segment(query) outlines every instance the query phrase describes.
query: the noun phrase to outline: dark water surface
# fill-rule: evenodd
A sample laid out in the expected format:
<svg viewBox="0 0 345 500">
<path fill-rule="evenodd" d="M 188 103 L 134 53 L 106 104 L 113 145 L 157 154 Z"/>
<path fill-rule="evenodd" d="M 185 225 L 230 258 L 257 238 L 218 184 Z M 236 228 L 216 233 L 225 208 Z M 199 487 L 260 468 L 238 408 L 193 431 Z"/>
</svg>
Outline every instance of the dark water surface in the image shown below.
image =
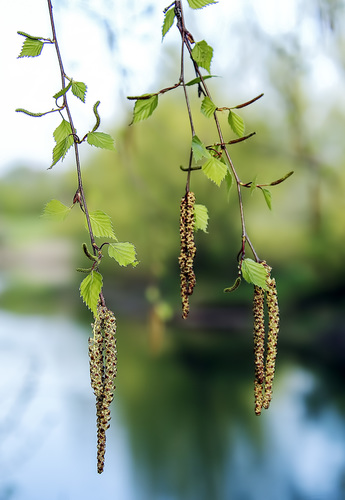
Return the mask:
<svg viewBox="0 0 345 500">
<path fill-rule="evenodd" d="M 259 417 L 254 416 L 252 379 L 253 375 L 251 340 L 238 335 L 227 336 L 211 333 L 179 333 L 168 329 L 163 339 L 150 338 L 147 326 L 120 321 L 118 332 L 118 373 L 116 394 L 112 409 L 111 427 L 108 432 L 105 472 L 98 476 L 96 469 L 96 438 L 94 398 L 89 382 L 87 340 L 90 328 L 59 317 L 29 317 L 0 312 L 0 500 L 86 500 L 97 499 L 142 500 L 278 500 L 340 500 L 345 498 L 345 394 L 342 374 L 316 365 L 303 363 L 280 351 L 271 408 Z"/>
</svg>

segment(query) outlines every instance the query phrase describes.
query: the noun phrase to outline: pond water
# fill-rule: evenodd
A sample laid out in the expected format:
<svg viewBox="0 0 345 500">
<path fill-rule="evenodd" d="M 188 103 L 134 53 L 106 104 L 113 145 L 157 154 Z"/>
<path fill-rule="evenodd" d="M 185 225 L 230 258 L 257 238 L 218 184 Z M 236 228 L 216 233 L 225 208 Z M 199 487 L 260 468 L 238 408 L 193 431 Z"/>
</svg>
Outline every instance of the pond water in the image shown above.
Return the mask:
<svg viewBox="0 0 345 500">
<path fill-rule="evenodd" d="M 252 382 L 252 355 L 249 342 L 211 334 L 191 334 L 186 338 L 168 329 L 165 335 L 164 347 L 159 350 L 150 348 L 146 326 L 121 321 L 118 336 L 119 362 L 116 394 L 112 408 L 111 426 L 108 432 L 105 470 L 101 476 L 96 472 L 96 437 L 94 397 L 90 387 L 87 349 L 88 327 L 60 317 L 20 316 L 2 311 L 0 315 L 0 499 L 25 500 L 119 499 L 124 500 L 278 500 L 339 500 L 345 498 L 345 398 L 341 379 L 336 389 L 322 371 L 304 366 L 280 352 L 272 406 L 259 417 L 254 416 Z"/>
</svg>

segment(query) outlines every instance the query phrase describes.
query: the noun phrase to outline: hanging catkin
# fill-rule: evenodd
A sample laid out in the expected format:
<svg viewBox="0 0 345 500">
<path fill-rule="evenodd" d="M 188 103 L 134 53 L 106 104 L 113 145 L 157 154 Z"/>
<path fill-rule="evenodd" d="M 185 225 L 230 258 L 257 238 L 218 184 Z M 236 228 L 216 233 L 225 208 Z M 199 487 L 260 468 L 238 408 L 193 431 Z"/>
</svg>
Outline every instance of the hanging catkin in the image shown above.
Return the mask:
<svg viewBox="0 0 345 500">
<path fill-rule="evenodd" d="M 93 326 L 94 337 L 89 339 L 89 349 L 90 371 L 91 385 L 93 389 L 96 399 L 97 429 L 97 465 L 98 473 L 102 473 L 104 468 L 104 462 L 106 443 L 106 431 L 109 427 L 110 415 L 110 405 L 113 399 L 115 387 L 115 379 L 117 371 L 116 365 L 117 361 L 116 338 L 116 322 L 114 314 L 106 307 L 100 304 L 97 310 L 97 314 Z"/>
<path fill-rule="evenodd" d="M 264 317 L 264 297 L 265 293 L 263 289 L 257 286 L 254 286 L 254 299 L 253 303 L 254 323 L 254 351 L 255 373 L 254 385 L 255 403 L 255 413 L 260 416 L 263 403 L 263 393 L 265 380 L 264 357 L 265 332 Z"/>
<path fill-rule="evenodd" d="M 268 409 L 272 397 L 272 388 L 275 371 L 275 365 L 277 353 L 277 344 L 279 328 L 279 309 L 278 305 L 276 283 L 274 278 L 268 278 L 268 290 L 266 293 L 266 300 L 268 311 L 268 333 L 267 342 L 266 365 L 265 387 L 265 391 L 263 403 L 263 408 Z"/>
<path fill-rule="evenodd" d="M 253 302 L 254 324 L 254 352 L 255 374 L 254 383 L 255 411 L 256 415 L 260 415 L 262 408 L 268 409 L 272 396 L 272 390 L 277 352 L 277 343 L 279 328 L 279 309 L 278 305 L 276 284 L 275 279 L 270 277 L 271 268 L 264 262 L 261 263 L 266 269 L 268 274 L 267 279 L 267 291 L 258 286 L 254 285 L 254 298 Z M 266 345 L 266 350 L 265 347 L 266 334 L 265 331 L 265 318 L 264 309 L 265 301 L 267 306 L 268 324 L 268 329 Z"/>
<path fill-rule="evenodd" d="M 196 281 L 193 267 L 193 263 L 196 251 L 196 247 L 194 241 L 194 229 L 195 221 L 194 212 L 195 196 L 193 192 L 188 191 L 181 201 L 180 208 L 180 241 L 181 243 L 179 261 L 180 271 L 180 284 L 182 304 L 182 317 L 186 319 L 189 312 L 189 297 L 193 292 Z"/>
</svg>

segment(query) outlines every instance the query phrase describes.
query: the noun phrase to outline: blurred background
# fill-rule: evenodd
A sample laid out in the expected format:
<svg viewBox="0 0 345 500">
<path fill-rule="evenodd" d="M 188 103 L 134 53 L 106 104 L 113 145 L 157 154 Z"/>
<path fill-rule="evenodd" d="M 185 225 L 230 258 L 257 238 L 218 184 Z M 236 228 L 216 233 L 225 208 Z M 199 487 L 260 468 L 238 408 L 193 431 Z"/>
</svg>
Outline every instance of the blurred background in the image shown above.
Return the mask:
<svg viewBox="0 0 345 500">
<path fill-rule="evenodd" d="M 105 472 L 100 476 L 96 473 L 96 424 L 94 398 L 89 382 L 87 343 L 92 318 L 80 300 L 78 289 L 82 276 L 74 270 L 86 264 L 81 244 L 89 239 L 77 207 L 64 222 L 48 222 L 40 217 L 46 203 L 54 197 L 70 206 L 77 186 L 72 154 L 48 171 L 54 141 L 52 135 L 60 120 L 54 114 L 38 119 L 13 112 L 19 106 L 36 112 L 51 109 L 60 81 L 55 54 L 48 45 L 38 59 L 17 59 L 23 40 L 15 31 L 50 37 L 50 25 L 45 0 L 9 2 L 1 19 L 0 57 L 4 70 L 0 84 L 2 103 L 0 162 L 0 499 L 26 500 L 115 498 L 123 500 L 291 500 L 339 500 L 345 497 L 345 298 L 344 271 L 345 243 L 344 96 L 345 43 L 344 0 L 224 1 L 196 12 L 185 6 L 186 23 L 196 40 L 204 39 L 215 49 L 209 86 L 217 106 L 234 106 L 264 92 L 264 98 L 239 112 L 246 122 L 246 133 L 257 132 L 253 138 L 229 149 L 242 181 L 272 182 L 293 169 L 294 173 L 285 183 L 272 187 L 272 212 L 268 209 L 261 193 L 243 193 L 248 233 L 260 257 L 272 266 L 278 289 L 281 325 L 274 392 L 270 409 L 257 418 L 254 413 L 252 331 L 252 287 L 244 284 L 231 295 L 222 291 L 233 283 L 237 272 L 236 256 L 240 247 L 240 223 L 234 187 L 228 196 L 225 185 L 218 189 L 200 171 L 192 175 L 192 187 L 198 202 L 207 206 L 210 214 L 208 234 L 197 232 L 196 284 L 188 320 L 182 321 L 179 294 L 179 205 L 186 179 L 179 167 L 189 160 L 190 131 L 181 88 L 164 95 L 150 120 L 129 127 L 133 103 L 125 97 L 155 91 L 178 82 L 180 42 L 175 26 L 161 44 L 164 2 L 55 0 L 53 8 L 66 74 L 89 85 L 86 104 L 70 100 L 78 133 L 82 136 L 95 124 L 91 106 L 100 99 L 101 130 L 115 137 L 116 153 L 80 146 L 85 187 L 90 210 L 103 210 L 111 216 L 118 240 L 134 242 L 140 263 L 136 268 L 121 268 L 105 257 L 102 262 L 105 300 L 118 319 L 118 379 L 107 443 Z M 190 92 L 198 136 L 209 145 L 215 138 L 212 121 L 200 115 L 196 88 Z M 187 78 L 195 76 L 188 67 Z"/>
</svg>

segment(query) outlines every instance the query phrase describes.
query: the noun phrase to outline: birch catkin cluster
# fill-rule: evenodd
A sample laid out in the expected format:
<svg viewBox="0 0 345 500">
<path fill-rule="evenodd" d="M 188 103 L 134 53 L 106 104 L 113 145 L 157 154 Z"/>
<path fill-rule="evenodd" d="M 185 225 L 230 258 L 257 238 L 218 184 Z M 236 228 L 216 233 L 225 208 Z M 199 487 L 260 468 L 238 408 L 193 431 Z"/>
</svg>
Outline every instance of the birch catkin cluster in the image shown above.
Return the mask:
<svg viewBox="0 0 345 500">
<path fill-rule="evenodd" d="M 193 192 L 188 191 L 181 201 L 180 208 L 180 236 L 181 246 L 179 259 L 180 273 L 180 281 L 182 305 L 182 317 L 186 319 L 189 312 L 189 297 L 192 293 L 196 282 L 195 275 L 193 268 L 193 263 L 196 252 L 196 247 L 194 241 L 194 231 L 195 221 L 194 212 L 195 196 Z"/>
<path fill-rule="evenodd" d="M 104 462 L 106 442 L 106 431 L 109 427 L 110 415 L 110 405 L 114 397 L 117 358 L 116 341 L 116 322 L 114 314 L 106 306 L 99 305 L 97 310 L 98 314 L 93 325 L 93 329 L 94 337 L 89 339 L 89 349 L 90 371 L 91 384 L 96 398 L 97 424 L 97 465 L 98 473 L 102 473 L 104 468 Z"/>
<path fill-rule="evenodd" d="M 262 408 L 268 409 L 272 396 L 272 389 L 277 351 L 277 341 L 279 329 L 279 310 L 277 298 L 277 292 L 275 279 L 268 276 L 267 281 L 268 289 L 266 292 L 258 286 L 254 286 L 254 299 L 253 303 L 254 321 L 254 349 L 255 371 L 254 387 L 255 401 L 255 414 L 260 416 Z M 268 314 L 268 328 L 266 348 L 265 354 L 265 324 L 264 313 L 265 297 Z M 271 268 L 264 264 L 269 273 Z"/>
</svg>

